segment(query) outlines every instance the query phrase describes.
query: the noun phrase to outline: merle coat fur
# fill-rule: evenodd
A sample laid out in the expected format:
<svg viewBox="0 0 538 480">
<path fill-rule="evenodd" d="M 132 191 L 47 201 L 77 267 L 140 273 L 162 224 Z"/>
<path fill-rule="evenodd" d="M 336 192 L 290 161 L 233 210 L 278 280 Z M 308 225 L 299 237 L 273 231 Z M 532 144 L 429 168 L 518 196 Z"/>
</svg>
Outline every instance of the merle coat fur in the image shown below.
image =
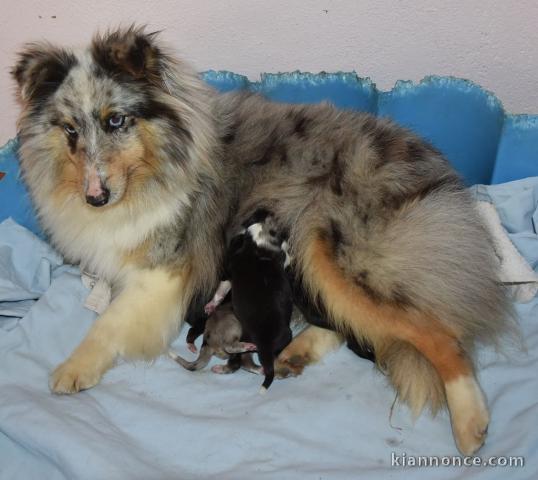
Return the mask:
<svg viewBox="0 0 538 480">
<path fill-rule="evenodd" d="M 21 53 L 13 70 L 22 106 L 19 127 L 21 169 L 45 232 L 65 258 L 113 282 L 114 300 L 70 357 L 51 374 L 50 386 L 54 393 L 71 393 L 94 386 L 117 358 L 153 358 L 164 351 L 177 332 L 193 297 L 209 298 L 218 282 L 227 235 L 257 208 L 268 208 L 289 233 L 293 267 L 313 302 L 320 302 L 336 329 L 373 345 L 378 362 L 401 396 L 418 413 L 426 403 L 435 408 L 447 402 L 457 445 L 464 454 L 471 454 L 483 444 L 489 419 L 485 398 L 475 377 L 472 356 L 475 342 L 496 340 L 507 328 L 513 311 L 497 278 L 490 240 L 460 179 L 440 153 L 415 135 L 386 120 L 360 113 L 340 110 L 330 105 L 278 105 L 252 93 L 217 94 L 203 83 L 187 64 L 171 55 L 153 34 L 132 27 L 95 37 L 90 47 L 79 52 L 46 44 L 29 44 Z M 313 326 L 297 337 L 280 356 L 280 366 L 296 372 L 342 341 L 338 335 Z M 108 194 L 105 203 L 95 207 L 87 198 L 97 192 Z"/>
</svg>

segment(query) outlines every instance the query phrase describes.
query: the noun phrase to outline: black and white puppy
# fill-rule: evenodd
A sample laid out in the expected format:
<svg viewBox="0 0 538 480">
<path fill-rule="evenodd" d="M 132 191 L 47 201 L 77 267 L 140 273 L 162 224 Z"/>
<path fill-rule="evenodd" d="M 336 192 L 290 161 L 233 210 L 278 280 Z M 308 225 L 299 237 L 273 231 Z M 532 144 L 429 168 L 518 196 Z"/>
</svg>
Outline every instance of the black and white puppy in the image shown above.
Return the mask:
<svg viewBox="0 0 538 480">
<path fill-rule="evenodd" d="M 219 304 L 231 288 L 233 309 L 242 326 L 243 335 L 242 340 L 256 344 L 259 360 L 264 370 L 265 378 L 260 392 L 264 393 L 274 380 L 274 360 L 278 355 L 290 342 L 292 338 L 290 323 L 293 307 L 293 292 L 286 269 L 289 263 L 287 243 L 279 232 L 273 216 L 266 210 L 259 209 L 250 219 L 243 223 L 243 229 L 231 239 L 227 254 L 225 269 L 227 278 L 220 285 L 213 299 L 207 306 L 208 313 Z"/>
</svg>

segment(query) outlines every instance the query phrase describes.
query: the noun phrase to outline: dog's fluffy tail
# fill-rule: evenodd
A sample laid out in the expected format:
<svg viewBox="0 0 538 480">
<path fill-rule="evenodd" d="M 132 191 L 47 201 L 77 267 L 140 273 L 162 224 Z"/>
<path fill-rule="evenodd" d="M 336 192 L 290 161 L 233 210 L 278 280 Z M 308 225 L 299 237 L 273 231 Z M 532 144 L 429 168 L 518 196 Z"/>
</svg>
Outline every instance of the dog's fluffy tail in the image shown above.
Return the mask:
<svg viewBox="0 0 538 480">
<path fill-rule="evenodd" d="M 378 347 L 376 351 L 376 359 L 379 366 L 387 375 L 388 379 L 397 392 L 399 401 L 408 405 L 414 416 L 418 417 L 425 407 L 429 407 L 434 416 L 446 403 L 444 388 L 440 378 L 436 371 L 429 361 L 412 346 L 408 342 L 394 341 Z"/>
</svg>

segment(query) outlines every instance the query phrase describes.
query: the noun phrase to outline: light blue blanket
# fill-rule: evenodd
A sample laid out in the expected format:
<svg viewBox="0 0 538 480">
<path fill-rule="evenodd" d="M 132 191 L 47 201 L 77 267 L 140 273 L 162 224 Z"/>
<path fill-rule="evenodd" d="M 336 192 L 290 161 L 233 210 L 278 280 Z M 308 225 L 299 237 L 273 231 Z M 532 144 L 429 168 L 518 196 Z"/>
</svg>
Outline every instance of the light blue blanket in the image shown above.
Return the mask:
<svg viewBox="0 0 538 480">
<path fill-rule="evenodd" d="M 363 477 L 370 479 L 401 478 L 427 479 L 463 478 L 538 479 L 538 300 L 517 307 L 528 352 L 509 351 L 507 357 L 484 348 L 479 351 L 480 379 L 489 400 L 492 416 L 487 443 L 480 452 L 482 458 L 524 456 L 525 467 L 462 467 L 402 468 L 403 456 L 393 466 L 393 455 L 420 456 L 458 455 L 452 440 L 448 416 L 444 413 L 433 419 L 424 413 L 414 424 L 407 408 L 398 404 L 389 423 L 389 414 L 394 395 L 383 376 L 369 362 L 359 359 L 345 348 L 325 358 L 321 364 L 308 368 L 301 377 L 275 382 L 265 397 L 258 394 L 261 378 L 242 371 L 230 376 L 214 375 L 209 369 L 193 374 L 163 356 L 152 364 L 121 364 L 106 375 L 100 386 L 73 396 L 53 396 L 47 388 L 47 378 L 52 368 L 67 357 L 94 321 L 95 315 L 82 306 L 88 293 L 76 268 L 63 265 L 60 257 L 38 238 L 9 219 L 0 224 L 0 479 L 192 479 L 196 478 L 243 479 L 347 479 Z M 493 200 L 519 251 L 538 268 L 538 177 L 498 186 L 478 188 L 477 195 Z M 188 358 L 183 334 L 173 347 Z"/>
</svg>

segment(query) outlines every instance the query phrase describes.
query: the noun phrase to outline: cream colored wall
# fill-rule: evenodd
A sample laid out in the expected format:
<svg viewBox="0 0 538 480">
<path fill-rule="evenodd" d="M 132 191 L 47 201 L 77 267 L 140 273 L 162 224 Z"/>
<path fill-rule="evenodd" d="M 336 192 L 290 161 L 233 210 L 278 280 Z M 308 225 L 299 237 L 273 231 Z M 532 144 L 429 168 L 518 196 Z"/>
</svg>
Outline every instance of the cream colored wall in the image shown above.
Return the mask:
<svg viewBox="0 0 538 480">
<path fill-rule="evenodd" d="M 4 0 L 0 7 L 0 144 L 15 134 L 16 105 L 13 99 L 13 85 L 8 73 L 16 50 L 25 42 L 42 39 L 63 44 L 81 45 L 87 42 L 95 30 L 132 22 L 149 24 L 151 29 L 164 29 L 163 37 L 199 69 L 228 69 L 256 79 L 261 72 L 300 70 L 316 72 L 321 71 L 356 70 L 360 76 L 369 76 L 383 89 L 389 89 L 397 79 L 419 80 L 427 74 L 453 75 L 470 79 L 497 94 L 509 112 L 518 113 L 538 113 L 538 27 L 538 1 L 468 0 L 381 0 L 377 1 L 355 0 L 135 0 L 128 1 L 32 0 Z"/>
</svg>

